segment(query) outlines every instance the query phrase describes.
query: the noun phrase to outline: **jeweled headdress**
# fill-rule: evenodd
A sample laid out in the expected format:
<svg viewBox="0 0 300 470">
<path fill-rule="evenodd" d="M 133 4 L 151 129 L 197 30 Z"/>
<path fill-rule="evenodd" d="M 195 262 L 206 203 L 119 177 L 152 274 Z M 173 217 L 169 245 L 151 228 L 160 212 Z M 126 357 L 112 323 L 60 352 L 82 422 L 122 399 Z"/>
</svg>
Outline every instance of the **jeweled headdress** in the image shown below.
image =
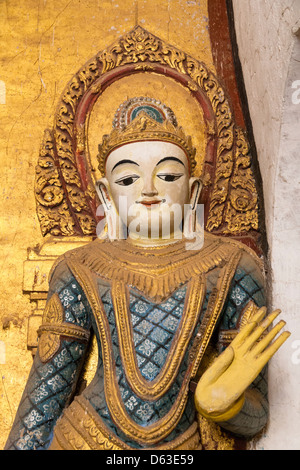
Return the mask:
<svg viewBox="0 0 300 470">
<path fill-rule="evenodd" d="M 178 126 L 175 116 L 171 109 L 167 107 L 159 101 L 151 98 L 137 97 L 126 101 L 119 107 L 115 115 L 112 132 L 108 135 L 103 136 L 102 144 L 99 147 L 98 162 L 99 160 L 99 170 L 103 176 L 105 173 L 105 163 L 108 156 L 112 151 L 121 146 L 129 143 L 143 141 L 160 141 L 169 142 L 181 147 L 186 154 L 190 164 L 190 171 L 192 175 L 196 164 L 195 156 L 196 150 L 192 145 L 191 137 L 185 135 L 183 129 Z"/>
</svg>

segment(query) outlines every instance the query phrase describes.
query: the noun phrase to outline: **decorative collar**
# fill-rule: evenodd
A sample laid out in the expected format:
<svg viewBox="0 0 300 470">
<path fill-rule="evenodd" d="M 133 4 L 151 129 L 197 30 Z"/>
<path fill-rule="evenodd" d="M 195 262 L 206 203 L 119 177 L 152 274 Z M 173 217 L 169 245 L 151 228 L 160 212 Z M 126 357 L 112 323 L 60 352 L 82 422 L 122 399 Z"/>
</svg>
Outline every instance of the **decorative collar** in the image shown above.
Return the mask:
<svg viewBox="0 0 300 470">
<path fill-rule="evenodd" d="M 79 249 L 66 253 L 65 258 L 72 257 L 72 260 L 84 265 L 90 269 L 94 274 L 109 281 L 120 280 L 142 292 L 144 296 L 156 301 L 161 301 L 167 298 L 181 285 L 190 280 L 193 276 L 206 273 L 215 268 L 224 266 L 234 252 L 240 250 L 241 246 L 235 242 L 208 234 L 206 234 L 203 247 L 199 250 L 186 250 L 186 244 L 192 241 L 182 240 L 172 244 L 155 247 L 146 247 L 136 246 L 128 240 L 113 241 L 97 240 Z"/>
</svg>

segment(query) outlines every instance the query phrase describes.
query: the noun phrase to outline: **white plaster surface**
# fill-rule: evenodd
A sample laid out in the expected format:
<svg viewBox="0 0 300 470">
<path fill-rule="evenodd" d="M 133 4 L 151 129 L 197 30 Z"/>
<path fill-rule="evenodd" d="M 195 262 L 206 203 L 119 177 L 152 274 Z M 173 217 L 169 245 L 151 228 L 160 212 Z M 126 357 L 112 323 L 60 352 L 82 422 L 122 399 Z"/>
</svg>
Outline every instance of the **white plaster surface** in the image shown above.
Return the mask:
<svg viewBox="0 0 300 470">
<path fill-rule="evenodd" d="M 282 309 L 281 317 L 288 323 L 286 328 L 293 334 L 270 362 L 269 376 L 270 421 L 264 436 L 252 447 L 256 449 L 300 450 L 300 274 L 300 105 L 299 94 L 296 81 L 300 80 L 300 39 L 299 34 L 300 2 L 289 0 L 233 0 L 237 39 L 252 123 L 262 178 L 266 216 L 266 224 L 269 247 L 270 269 L 269 275 L 271 307 Z"/>
</svg>

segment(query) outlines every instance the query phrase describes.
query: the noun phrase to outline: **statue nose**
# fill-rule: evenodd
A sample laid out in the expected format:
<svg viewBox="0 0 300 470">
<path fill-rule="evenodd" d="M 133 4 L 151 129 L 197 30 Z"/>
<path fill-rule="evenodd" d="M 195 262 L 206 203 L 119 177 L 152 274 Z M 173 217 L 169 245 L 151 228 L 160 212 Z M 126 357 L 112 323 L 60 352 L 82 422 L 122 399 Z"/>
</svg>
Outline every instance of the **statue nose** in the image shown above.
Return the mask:
<svg viewBox="0 0 300 470">
<path fill-rule="evenodd" d="M 158 192 L 154 185 L 152 178 L 150 179 L 149 177 L 149 180 L 145 181 L 144 187 L 142 191 L 142 196 L 148 196 L 152 197 L 157 195 L 158 193 Z"/>
</svg>

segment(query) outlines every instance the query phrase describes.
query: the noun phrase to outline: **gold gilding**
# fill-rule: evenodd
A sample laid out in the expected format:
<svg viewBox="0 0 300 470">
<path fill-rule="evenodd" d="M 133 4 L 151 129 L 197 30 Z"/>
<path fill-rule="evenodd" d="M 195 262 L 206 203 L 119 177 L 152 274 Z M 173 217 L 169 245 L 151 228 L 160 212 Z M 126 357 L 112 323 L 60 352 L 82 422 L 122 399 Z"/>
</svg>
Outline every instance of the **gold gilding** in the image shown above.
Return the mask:
<svg viewBox="0 0 300 470">
<path fill-rule="evenodd" d="M 85 170 L 87 181 L 82 180 L 82 165 L 78 165 L 78 158 L 74 149 L 76 141 L 76 149 L 86 161 L 90 161 L 89 147 L 86 143 L 88 132 L 87 125 L 76 124 L 77 117 L 81 112 L 88 95 L 98 90 L 97 98 L 101 99 L 102 88 L 101 81 L 105 81 L 112 71 L 122 72 L 123 68 L 138 64 L 144 64 L 149 60 L 154 67 L 166 66 L 167 70 L 178 74 L 186 80 L 186 94 L 197 91 L 202 95 L 210 115 L 205 117 L 204 124 L 207 142 L 213 138 L 216 155 L 216 165 L 214 178 L 211 184 L 210 208 L 206 227 L 208 231 L 222 230 L 222 232 L 235 234 L 258 228 L 258 210 L 256 189 L 251 167 L 248 143 L 242 130 L 235 125 L 229 100 L 218 79 L 206 65 L 151 34 L 140 26 L 136 26 L 132 31 L 126 34 L 111 46 L 90 59 L 73 77 L 65 89 L 55 115 L 52 134 L 46 133 L 37 170 L 36 187 L 37 211 L 43 234 L 62 235 L 91 235 L 95 233 L 95 217 L 91 211 L 93 193 L 84 190 L 85 185 L 91 186 L 93 167 Z M 162 140 L 162 128 L 159 133 L 149 129 L 151 121 L 147 120 L 147 130 L 142 116 L 138 122 L 133 122 L 124 133 L 114 130 L 109 139 L 104 137 L 100 151 L 100 172 L 103 176 L 105 158 L 110 151 L 122 143 L 137 141 L 137 133 L 143 129 L 146 140 L 157 133 L 158 140 Z M 191 161 L 192 172 L 207 182 L 203 164 L 206 159 L 207 146 L 204 153 L 195 152 L 190 143 L 178 128 L 175 132 L 168 128 L 165 132 L 165 140 L 169 141 L 172 134 L 172 141 L 184 148 Z M 84 122 L 89 123 L 90 108 Z M 128 92 L 133 96 L 132 82 Z M 185 120 L 179 124 L 185 129 Z M 59 168 L 59 180 L 56 168 Z M 174 86 L 171 80 L 170 87 Z"/>
<path fill-rule="evenodd" d="M 0 357 L 1 378 L 0 389 L 0 418 L 1 424 L 0 447 L 4 446 L 26 383 L 32 363 L 31 353 L 27 349 L 27 336 L 34 343 L 34 335 L 27 335 L 27 319 L 41 311 L 46 294 L 47 274 L 59 251 L 71 249 L 73 243 L 66 241 L 63 247 L 56 240 L 52 241 L 51 253 L 48 257 L 32 248 L 27 258 L 27 249 L 43 242 L 46 235 L 67 237 L 76 234 L 76 225 L 81 227 L 83 239 L 94 232 L 94 222 L 88 211 L 87 199 L 93 192 L 92 187 L 82 190 L 69 138 L 78 101 L 91 82 L 90 93 L 102 93 L 92 61 L 77 74 L 78 64 L 85 64 L 89 57 L 113 43 L 119 44 L 119 38 L 140 23 L 167 44 L 172 44 L 188 55 L 186 72 L 189 76 L 188 95 L 184 87 L 166 77 L 157 77 L 155 73 L 146 87 L 156 89 L 159 81 L 159 98 L 165 101 L 164 94 L 168 94 L 170 102 L 187 134 L 191 134 L 201 159 L 199 167 L 201 172 L 207 136 L 220 135 L 222 125 L 230 137 L 228 141 L 222 136 L 224 147 L 231 149 L 224 153 L 217 168 L 217 178 L 212 200 L 208 230 L 220 227 L 225 210 L 228 234 L 257 226 L 256 192 L 245 137 L 240 135 L 240 164 L 234 167 L 235 157 L 231 151 L 232 122 L 225 119 L 227 115 L 226 101 L 222 108 L 213 108 L 220 113 L 217 122 L 205 122 L 198 106 L 189 92 L 196 90 L 208 69 L 215 73 L 209 37 L 207 0 L 195 3 L 181 0 L 176 2 L 148 0 L 124 0 L 120 2 L 101 2 L 95 6 L 95 0 L 75 0 L 62 7 L 61 1 L 41 2 L 38 9 L 35 0 L 13 1 L 0 3 L 2 69 L 0 77 L 6 88 L 6 102 L 0 105 L 1 127 L 1 180 L 3 191 L 1 206 L 1 234 L 0 257 L 2 261 L 1 314 L 2 326 L 0 340 L 5 346 L 5 354 Z M 114 91 L 122 84 L 126 96 L 126 87 L 130 81 L 142 88 L 142 81 L 149 77 L 153 67 L 150 63 L 140 62 L 135 65 L 138 73 L 114 83 L 102 94 L 107 93 L 106 110 L 100 117 L 105 121 L 106 113 L 115 112 Z M 101 140 L 102 130 L 91 119 L 89 129 L 73 129 L 78 152 L 83 152 L 87 145 L 90 150 L 88 161 L 96 160 L 94 149 Z M 165 59 L 174 70 L 182 71 L 184 55 L 171 50 L 165 53 Z M 178 107 L 183 110 L 184 95 L 188 104 L 185 124 L 174 106 L 175 97 L 180 95 Z M 198 137 L 194 138 L 192 105 L 199 110 Z M 61 167 L 61 175 L 54 160 L 53 145 L 57 145 Z M 230 203 L 225 203 L 231 187 L 230 178 L 234 173 L 235 185 Z M 221 92 L 217 83 L 209 79 L 210 90 Z M 99 99 L 91 112 L 90 119 L 102 105 Z M 51 125 L 41 144 L 41 137 L 50 120 Z M 206 65 L 207 69 L 200 70 L 197 60 Z M 128 57 L 133 57 L 133 49 L 127 46 Z M 35 163 L 38 159 L 34 194 Z M 51 128 L 54 114 L 57 128 Z M 83 21 L 90 26 L 88 30 L 82 27 Z M 218 149 L 218 158 L 222 155 L 221 144 Z M 74 220 L 70 206 L 78 216 Z M 243 184 L 247 193 L 239 191 Z M 244 169 L 248 172 L 246 186 Z M 219 189 L 224 181 L 222 194 Z"/>
<path fill-rule="evenodd" d="M 60 337 L 63 336 L 69 338 L 76 339 L 80 341 L 87 342 L 89 338 L 89 332 L 78 326 L 64 321 L 64 311 L 59 298 L 58 294 L 54 293 L 49 301 L 48 301 L 44 312 L 42 324 L 38 330 L 38 336 L 40 336 L 38 344 L 38 350 L 41 361 L 45 363 L 52 359 L 59 350 L 61 341 Z"/>
<path fill-rule="evenodd" d="M 55 428 L 54 434 L 54 438 L 49 450 L 128 450 L 133 449 L 116 436 L 111 433 L 89 402 L 82 395 L 75 398 L 72 404 L 64 413 L 62 417 L 58 422 Z M 155 450 L 201 450 L 200 438 L 196 421 L 180 437 L 161 445 L 155 446 Z M 145 446 L 143 450 L 151 450 L 151 447 Z"/>
<path fill-rule="evenodd" d="M 221 243 L 219 239 L 209 235 L 206 246 L 203 251 L 203 262 L 197 263 L 197 257 L 191 253 L 188 258 L 184 245 L 180 241 L 176 247 L 172 245 L 142 251 L 134 245 L 128 244 L 115 244 L 96 241 L 80 250 L 65 254 L 67 265 L 82 287 L 92 308 L 100 337 L 104 367 L 104 383 L 107 405 L 113 420 L 118 423 L 118 427 L 129 437 L 144 446 L 155 445 L 171 433 L 180 420 L 188 398 L 189 382 L 196 374 L 209 342 L 223 307 L 234 272 L 244 249 L 241 245 L 230 241 Z M 157 380 L 150 384 L 143 380 L 138 369 L 132 345 L 130 326 L 127 321 L 127 313 L 125 284 L 121 280 L 125 272 L 135 272 L 145 268 L 149 276 L 157 277 L 162 265 L 167 266 L 171 255 L 178 260 L 173 266 L 169 264 L 168 275 L 172 279 L 172 271 L 177 271 L 176 280 L 180 284 L 186 280 L 185 264 L 191 265 L 195 261 L 195 278 L 191 280 L 185 309 L 182 320 L 182 327 L 178 336 L 174 338 L 166 363 Z M 189 357 L 190 366 L 185 375 L 183 384 L 168 414 L 146 428 L 139 425 L 130 417 L 123 404 L 117 384 L 116 369 L 112 353 L 112 341 L 107 318 L 98 292 L 97 271 L 102 278 L 114 282 L 112 286 L 118 335 L 120 339 L 120 351 L 126 377 L 136 394 L 150 400 L 157 400 L 170 388 L 175 379 L 180 364 L 198 317 L 203 299 L 203 284 L 201 288 L 201 276 L 218 265 L 218 259 L 223 261 L 219 276 L 217 293 L 213 292 L 209 300 L 207 309 L 200 326 L 201 333 L 194 338 Z M 117 270 L 110 269 L 104 273 L 99 267 L 101 263 L 101 252 L 105 256 L 106 247 L 109 251 L 114 244 L 114 252 L 118 259 Z M 133 287 L 139 285 L 139 272 L 130 283 Z M 144 257 L 144 266 L 140 266 L 137 259 L 139 255 Z M 159 250 L 160 256 L 156 256 Z"/>
<path fill-rule="evenodd" d="M 103 137 L 102 143 L 99 147 L 99 153 L 98 157 L 99 163 L 99 169 L 103 176 L 105 175 L 105 165 L 106 159 L 110 152 L 119 147 L 128 143 L 144 141 L 151 141 L 160 140 L 173 143 L 183 149 L 187 156 L 189 161 L 192 175 L 196 165 L 195 156 L 196 150 L 192 145 L 191 137 L 185 135 L 183 129 L 174 125 L 170 121 L 166 120 L 161 124 L 150 118 L 145 112 L 141 112 L 138 117 L 133 120 L 125 129 L 113 129 L 111 133 Z"/>
</svg>

